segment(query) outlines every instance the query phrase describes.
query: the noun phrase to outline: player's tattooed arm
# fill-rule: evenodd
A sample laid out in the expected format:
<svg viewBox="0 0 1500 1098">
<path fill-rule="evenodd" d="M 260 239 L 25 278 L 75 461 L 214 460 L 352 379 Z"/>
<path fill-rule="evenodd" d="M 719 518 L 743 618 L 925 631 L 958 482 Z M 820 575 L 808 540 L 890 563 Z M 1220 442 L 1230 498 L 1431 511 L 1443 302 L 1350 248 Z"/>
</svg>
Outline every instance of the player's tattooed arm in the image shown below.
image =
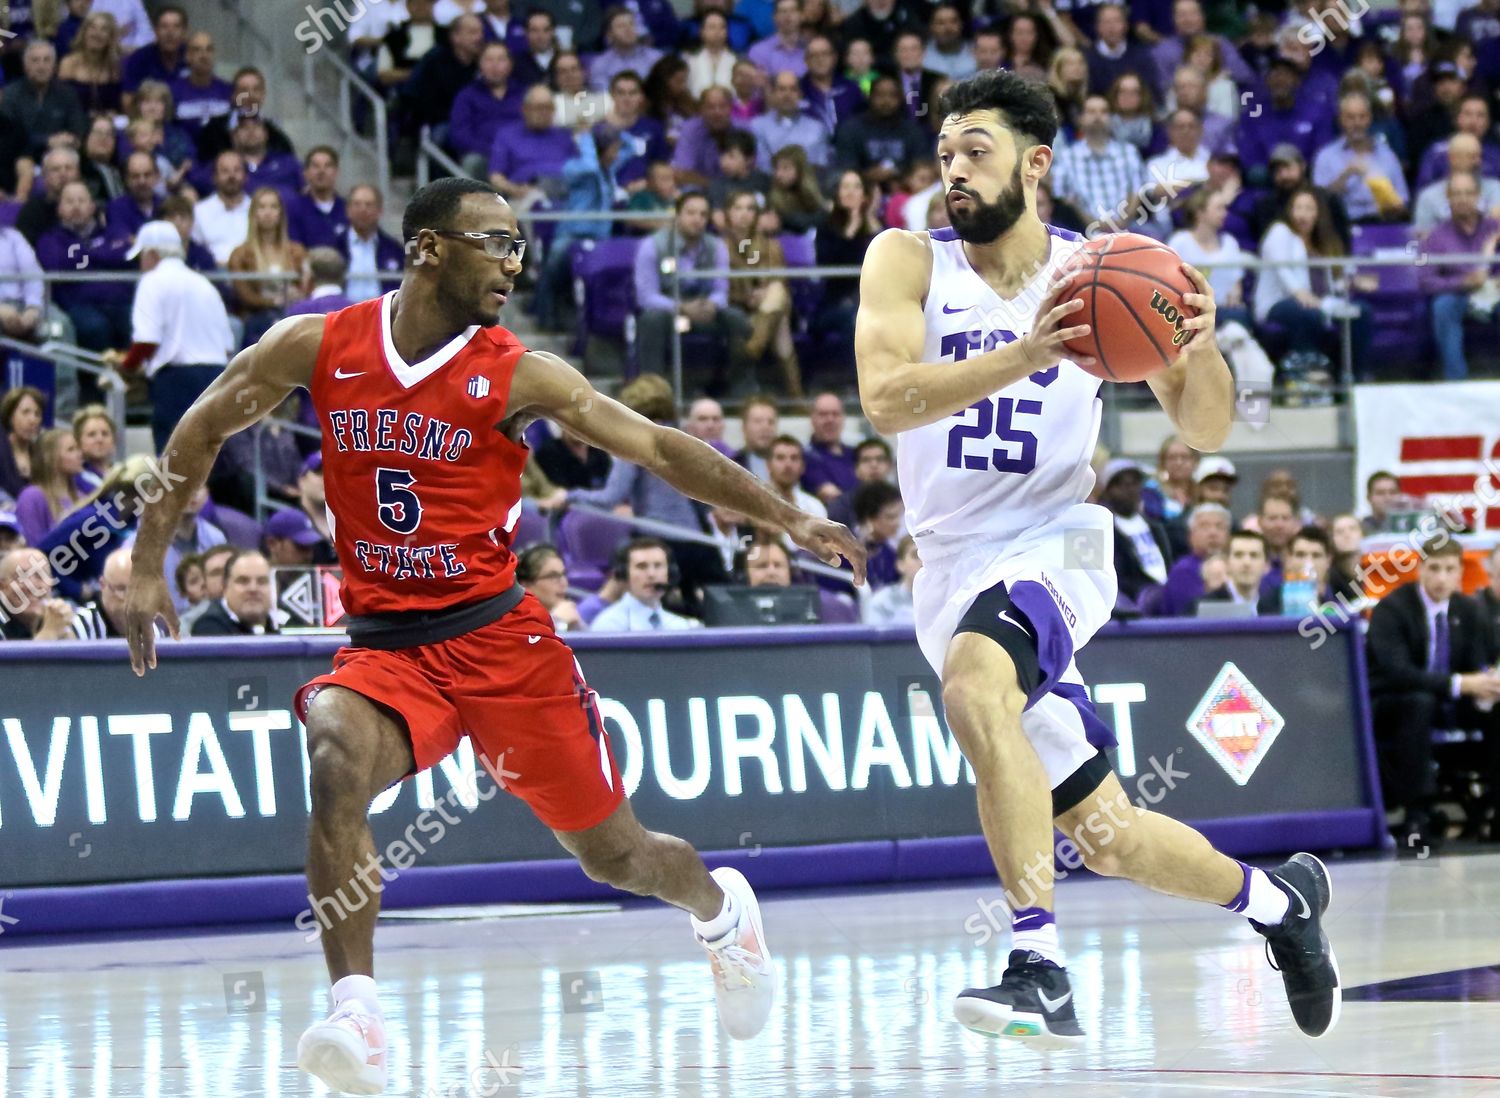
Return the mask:
<svg viewBox="0 0 1500 1098">
<path fill-rule="evenodd" d="M 863 546 L 845 526 L 804 513 L 772 493 L 758 478 L 705 443 L 673 427 L 657 424 L 597 391 L 579 371 L 555 355 L 531 351 L 523 357 L 512 380 L 510 415 L 529 413 L 544 416 L 606 452 L 644 468 L 690 498 L 743 513 L 756 524 L 780 530 L 828 564 L 837 566 L 841 557 L 850 563 L 858 583 L 863 583 L 866 555 Z"/>
<path fill-rule="evenodd" d="M 1216 342 L 1216 307 L 1212 289 L 1205 277 L 1191 265 L 1184 263 L 1180 267 L 1197 292 L 1185 294 L 1182 300 L 1198 314 L 1183 321 L 1183 327 L 1193 333 L 1177 360 L 1168 369 L 1146 379 L 1183 441 L 1200 452 L 1216 451 L 1224 444 L 1232 427 L 1236 398 L 1234 377 Z"/>
<path fill-rule="evenodd" d="M 310 384 L 326 318 L 320 315 L 289 318 L 278 323 L 256 344 L 240 352 L 179 421 L 160 460 L 170 489 L 144 507 L 132 554 L 133 569 L 126 610 L 132 665 L 138 675 L 155 666 L 154 621 L 163 617 L 175 639 L 179 630 L 164 572 L 164 558 L 188 499 L 205 483 L 225 439 L 266 417 L 296 386 Z"/>
<path fill-rule="evenodd" d="M 855 343 L 861 403 L 866 416 L 878 433 L 890 434 L 938 422 L 999 390 L 1060 361 L 1064 341 L 1087 334 L 1088 326 L 1069 326 L 1068 315 L 1083 307 L 1080 301 L 1059 302 L 1055 296 L 1041 304 L 1033 330 L 1023 338 L 965 360 L 963 369 L 954 369 L 952 363 L 922 362 L 926 331 L 923 300 L 930 280 L 931 251 L 919 235 L 901 230 L 887 230 L 872 242 L 862 269 Z"/>
</svg>

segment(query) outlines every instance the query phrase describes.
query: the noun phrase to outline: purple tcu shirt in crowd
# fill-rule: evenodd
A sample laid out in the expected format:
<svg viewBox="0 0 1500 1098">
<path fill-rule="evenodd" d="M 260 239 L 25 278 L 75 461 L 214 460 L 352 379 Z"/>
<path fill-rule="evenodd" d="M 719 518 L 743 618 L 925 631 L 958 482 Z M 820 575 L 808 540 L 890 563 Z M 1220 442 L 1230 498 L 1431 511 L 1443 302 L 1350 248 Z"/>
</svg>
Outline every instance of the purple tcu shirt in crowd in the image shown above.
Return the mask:
<svg viewBox="0 0 1500 1098">
<path fill-rule="evenodd" d="M 837 453 L 827 444 L 812 439 L 804 449 L 805 467 L 802 483 L 804 490 L 814 494 L 825 484 L 832 483 L 844 493 L 852 492 L 858 485 L 854 464 L 853 448 L 840 444 Z"/>
<path fill-rule="evenodd" d="M 1334 130 L 1332 116 L 1326 113 L 1309 113 L 1299 102 L 1290 109 L 1280 110 L 1270 107 L 1268 102 L 1251 105 L 1241 114 L 1237 139 L 1237 147 L 1242 163 L 1248 166 L 1268 164 L 1271 151 L 1279 144 L 1288 143 L 1297 148 L 1307 163 L 1311 164 L 1319 149 L 1333 140 Z"/>
<path fill-rule="evenodd" d="M 339 248 L 341 239 L 346 236 L 349 225 L 344 199 L 336 194 L 326 210 L 310 194 L 302 193 L 295 196 L 288 204 L 288 230 L 290 238 L 301 243 L 307 248 L 322 247 Z"/>
<path fill-rule="evenodd" d="M 105 208 L 105 220 L 112 232 L 124 232 L 135 235 L 146 222 L 159 217 L 160 201 L 154 198 L 149 209 L 143 212 L 130 194 L 126 193 L 111 199 Z"/>
<path fill-rule="evenodd" d="M 720 150 L 717 139 L 700 116 L 686 120 L 681 126 L 672 159 L 672 167 L 680 171 L 695 172 L 711 180 L 718 178 L 722 175 L 719 164 Z"/>
<path fill-rule="evenodd" d="M 804 75 L 801 80 L 804 112 L 821 121 L 829 132 L 833 133 L 841 121 L 865 109 L 866 99 L 858 84 L 842 75 L 834 76 L 832 85 L 826 92 L 814 84 L 808 76 Z"/>
<path fill-rule="evenodd" d="M 747 57 L 771 79 L 783 72 L 790 71 L 800 79 L 807 72 L 804 54 L 804 46 L 801 42 L 788 46 L 782 42 L 777 34 L 751 45 Z"/>
<path fill-rule="evenodd" d="M 133 51 L 124 60 L 122 67 L 122 84 L 125 91 L 135 92 L 145 80 L 155 80 L 171 86 L 174 81 L 188 74 L 184 62 L 184 49 L 179 47 L 174 57 L 164 60 L 158 47 L 154 44 Z"/>
<path fill-rule="evenodd" d="M 170 86 L 174 101 L 176 121 L 195 139 L 205 123 L 215 117 L 228 114 L 232 107 L 233 88 L 228 82 L 216 77 L 208 85 L 200 87 L 187 78 L 180 78 L 172 82 Z"/>
<path fill-rule="evenodd" d="M 1450 264 L 1442 262 L 1442 256 L 1483 253 L 1487 243 L 1500 232 L 1500 220 L 1482 216 L 1473 233 L 1466 234 L 1450 219 L 1437 224 L 1425 238 L 1426 263 L 1418 268 L 1419 283 L 1423 294 L 1466 293 L 1470 290 L 1463 284 L 1473 271 L 1483 269 L 1483 265 L 1467 264 Z"/>
<path fill-rule="evenodd" d="M 497 131 L 490 153 L 489 170 L 501 174 L 512 183 L 529 184 L 541 179 L 557 179 L 561 177 L 563 166 L 575 153 L 575 144 L 572 132 L 565 127 L 551 126 L 537 131 L 521 123 L 506 125 Z"/>
<path fill-rule="evenodd" d="M 37 258 L 43 269 L 48 271 L 103 270 L 122 270 L 132 267 L 124 258 L 131 242 L 128 234 L 106 228 L 96 220 L 87 231 L 77 234 L 60 224 L 40 235 L 36 247 Z M 53 301 L 65 310 L 78 305 L 102 305 L 129 304 L 133 297 L 133 282 L 64 282 L 56 284 L 53 291 Z"/>
<path fill-rule="evenodd" d="M 325 287 L 314 288 L 313 295 L 286 306 L 285 316 L 324 314 L 341 310 L 356 303 L 335 288 Z"/>
<path fill-rule="evenodd" d="M 1423 155 L 1418 172 L 1417 185 L 1418 190 L 1438 180 L 1447 178 L 1450 171 L 1448 156 L 1449 141 L 1445 139 L 1432 144 Z M 1481 145 L 1481 175 L 1490 178 L 1500 177 L 1500 149 L 1487 141 Z"/>
<path fill-rule="evenodd" d="M 494 143 L 496 133 L 502 126 L 520 121 L 524 90 L 516 80 L 509 81 L 504 95 L 496 99 L 489 86 L 477 80 L 461 90 L 454 101 L 450 116 L 448 136 L 449 144 L 461 153 L 489 155 Z"/>
<path fill-rule="evenodd" d="M 244 190 L 247 195 L 262 187 L 273 187 L 281 193 L 284 204 L 290 207 L 292 200 L 300 191 L 303 184 L 303 176 L 301 164 L 294 155 L 268 152 L 257 165 L 245 161 L 246 175 Z M 215 164 L 211 161 L 195 167 L 189 174 L 189 181 L 200 194 L 207 195 L 214 193 L 213 174 Z"/>
<path fill-rule="evenodd" d="M 1163 593 L 1160 612 L 1162 616 L 1184 616 L 1191 612 L 1195 603 L 1204 593 L 1202 578 L 1202 558 L 1190 555 L 1175 562 L 1169 570 Z"/>
</svg>

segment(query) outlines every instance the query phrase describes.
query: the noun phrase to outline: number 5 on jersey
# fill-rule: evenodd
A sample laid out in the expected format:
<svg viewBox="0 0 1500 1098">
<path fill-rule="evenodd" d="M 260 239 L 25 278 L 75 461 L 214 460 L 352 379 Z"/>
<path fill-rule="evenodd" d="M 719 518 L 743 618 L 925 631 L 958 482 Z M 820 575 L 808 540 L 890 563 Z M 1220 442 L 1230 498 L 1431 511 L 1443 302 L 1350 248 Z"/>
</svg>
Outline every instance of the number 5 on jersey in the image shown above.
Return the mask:
<svg viewBox="0 0 1500 1098">
<path fill-rule="evenodd" d="M 420 525 L 422 510 L 419 498 L 411 488 L 417 481 L 411 471 L 379 467 L 376 472 L 378 515 L 380 521 L 384 526 L 398 534 L 407 535 L 414 533 Z"/>
</svg>

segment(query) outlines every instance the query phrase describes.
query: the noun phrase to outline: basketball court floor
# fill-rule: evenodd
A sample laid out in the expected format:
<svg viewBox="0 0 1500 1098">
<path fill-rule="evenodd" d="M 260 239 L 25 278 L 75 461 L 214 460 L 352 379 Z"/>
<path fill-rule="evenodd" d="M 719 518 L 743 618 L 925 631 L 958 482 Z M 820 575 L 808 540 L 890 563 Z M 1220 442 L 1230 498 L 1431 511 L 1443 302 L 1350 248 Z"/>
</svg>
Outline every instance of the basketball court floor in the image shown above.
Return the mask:
<svg viewBox="0 0 1500 1098">
<path fill-rule="evenodd" d="M 681 914 L 654 906 L 503 918 L 381 921 L 377 968 L 386 999 L 394 1067 L 388 1094 L 432 1098 L 514 1095 L 739 1098 L 881 1095 L 1261 1095 L 1500 1096 L 1500 854 L 1330 863 L 1336 887 L 1329 920 L 1347 990 L 1340 1026 L 1322 1042 L 1301 1038 L 1288 1015 L 1279 979 L 1244 920 L 1102 879 L 1074 879 L 1059 888 L 1060 912 L 1087 1046 L 1047 1057 L 968 1033 L 949 1019 L 950 999 L 963 985 L 996 983 L 1004 963 L 1004 942 L 980 901 L 998 902 L 998 891 L 976 882 L 937 888 L 773 895 L 763 902 L 768 938 L 782 965 L 785 998 L 764 1035 L 748 1044 L 731 1043 L 716 1026 L 708 969 Z M 326 1006 L 319 948 L 289 929 L 66 943 L 12 937 L 0 943 L 0 1093 L 27 1098 L 270 1098 L 327 1093 L 293 1067 L 297 1036 Z"/>
</svg>

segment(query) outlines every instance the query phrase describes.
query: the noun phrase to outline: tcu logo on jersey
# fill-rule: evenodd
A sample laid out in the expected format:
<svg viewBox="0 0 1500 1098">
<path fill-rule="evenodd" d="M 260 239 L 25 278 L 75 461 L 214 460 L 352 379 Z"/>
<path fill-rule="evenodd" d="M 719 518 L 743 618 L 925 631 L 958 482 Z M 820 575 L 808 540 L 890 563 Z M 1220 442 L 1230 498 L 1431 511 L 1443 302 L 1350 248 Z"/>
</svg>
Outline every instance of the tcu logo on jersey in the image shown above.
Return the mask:
<svg viewBox="0 0 1500 1098">
<path fill-rule="evenodd" d="M 969 355 L 989 352 L 999 346 L 1013 342 L 1018 338 L 1015 332 L 1004 330 L 993 330 L 986 332 L 976 329 L 971 329 L 942 336 L 940 345 L 942 356 L 957 361 L 964 361 Z M 1058 367 L 1054 366 L 1030 375 L 1029 379 L 1044 387 L 1050 384 L 1058 376 Z"/>
</svg>

